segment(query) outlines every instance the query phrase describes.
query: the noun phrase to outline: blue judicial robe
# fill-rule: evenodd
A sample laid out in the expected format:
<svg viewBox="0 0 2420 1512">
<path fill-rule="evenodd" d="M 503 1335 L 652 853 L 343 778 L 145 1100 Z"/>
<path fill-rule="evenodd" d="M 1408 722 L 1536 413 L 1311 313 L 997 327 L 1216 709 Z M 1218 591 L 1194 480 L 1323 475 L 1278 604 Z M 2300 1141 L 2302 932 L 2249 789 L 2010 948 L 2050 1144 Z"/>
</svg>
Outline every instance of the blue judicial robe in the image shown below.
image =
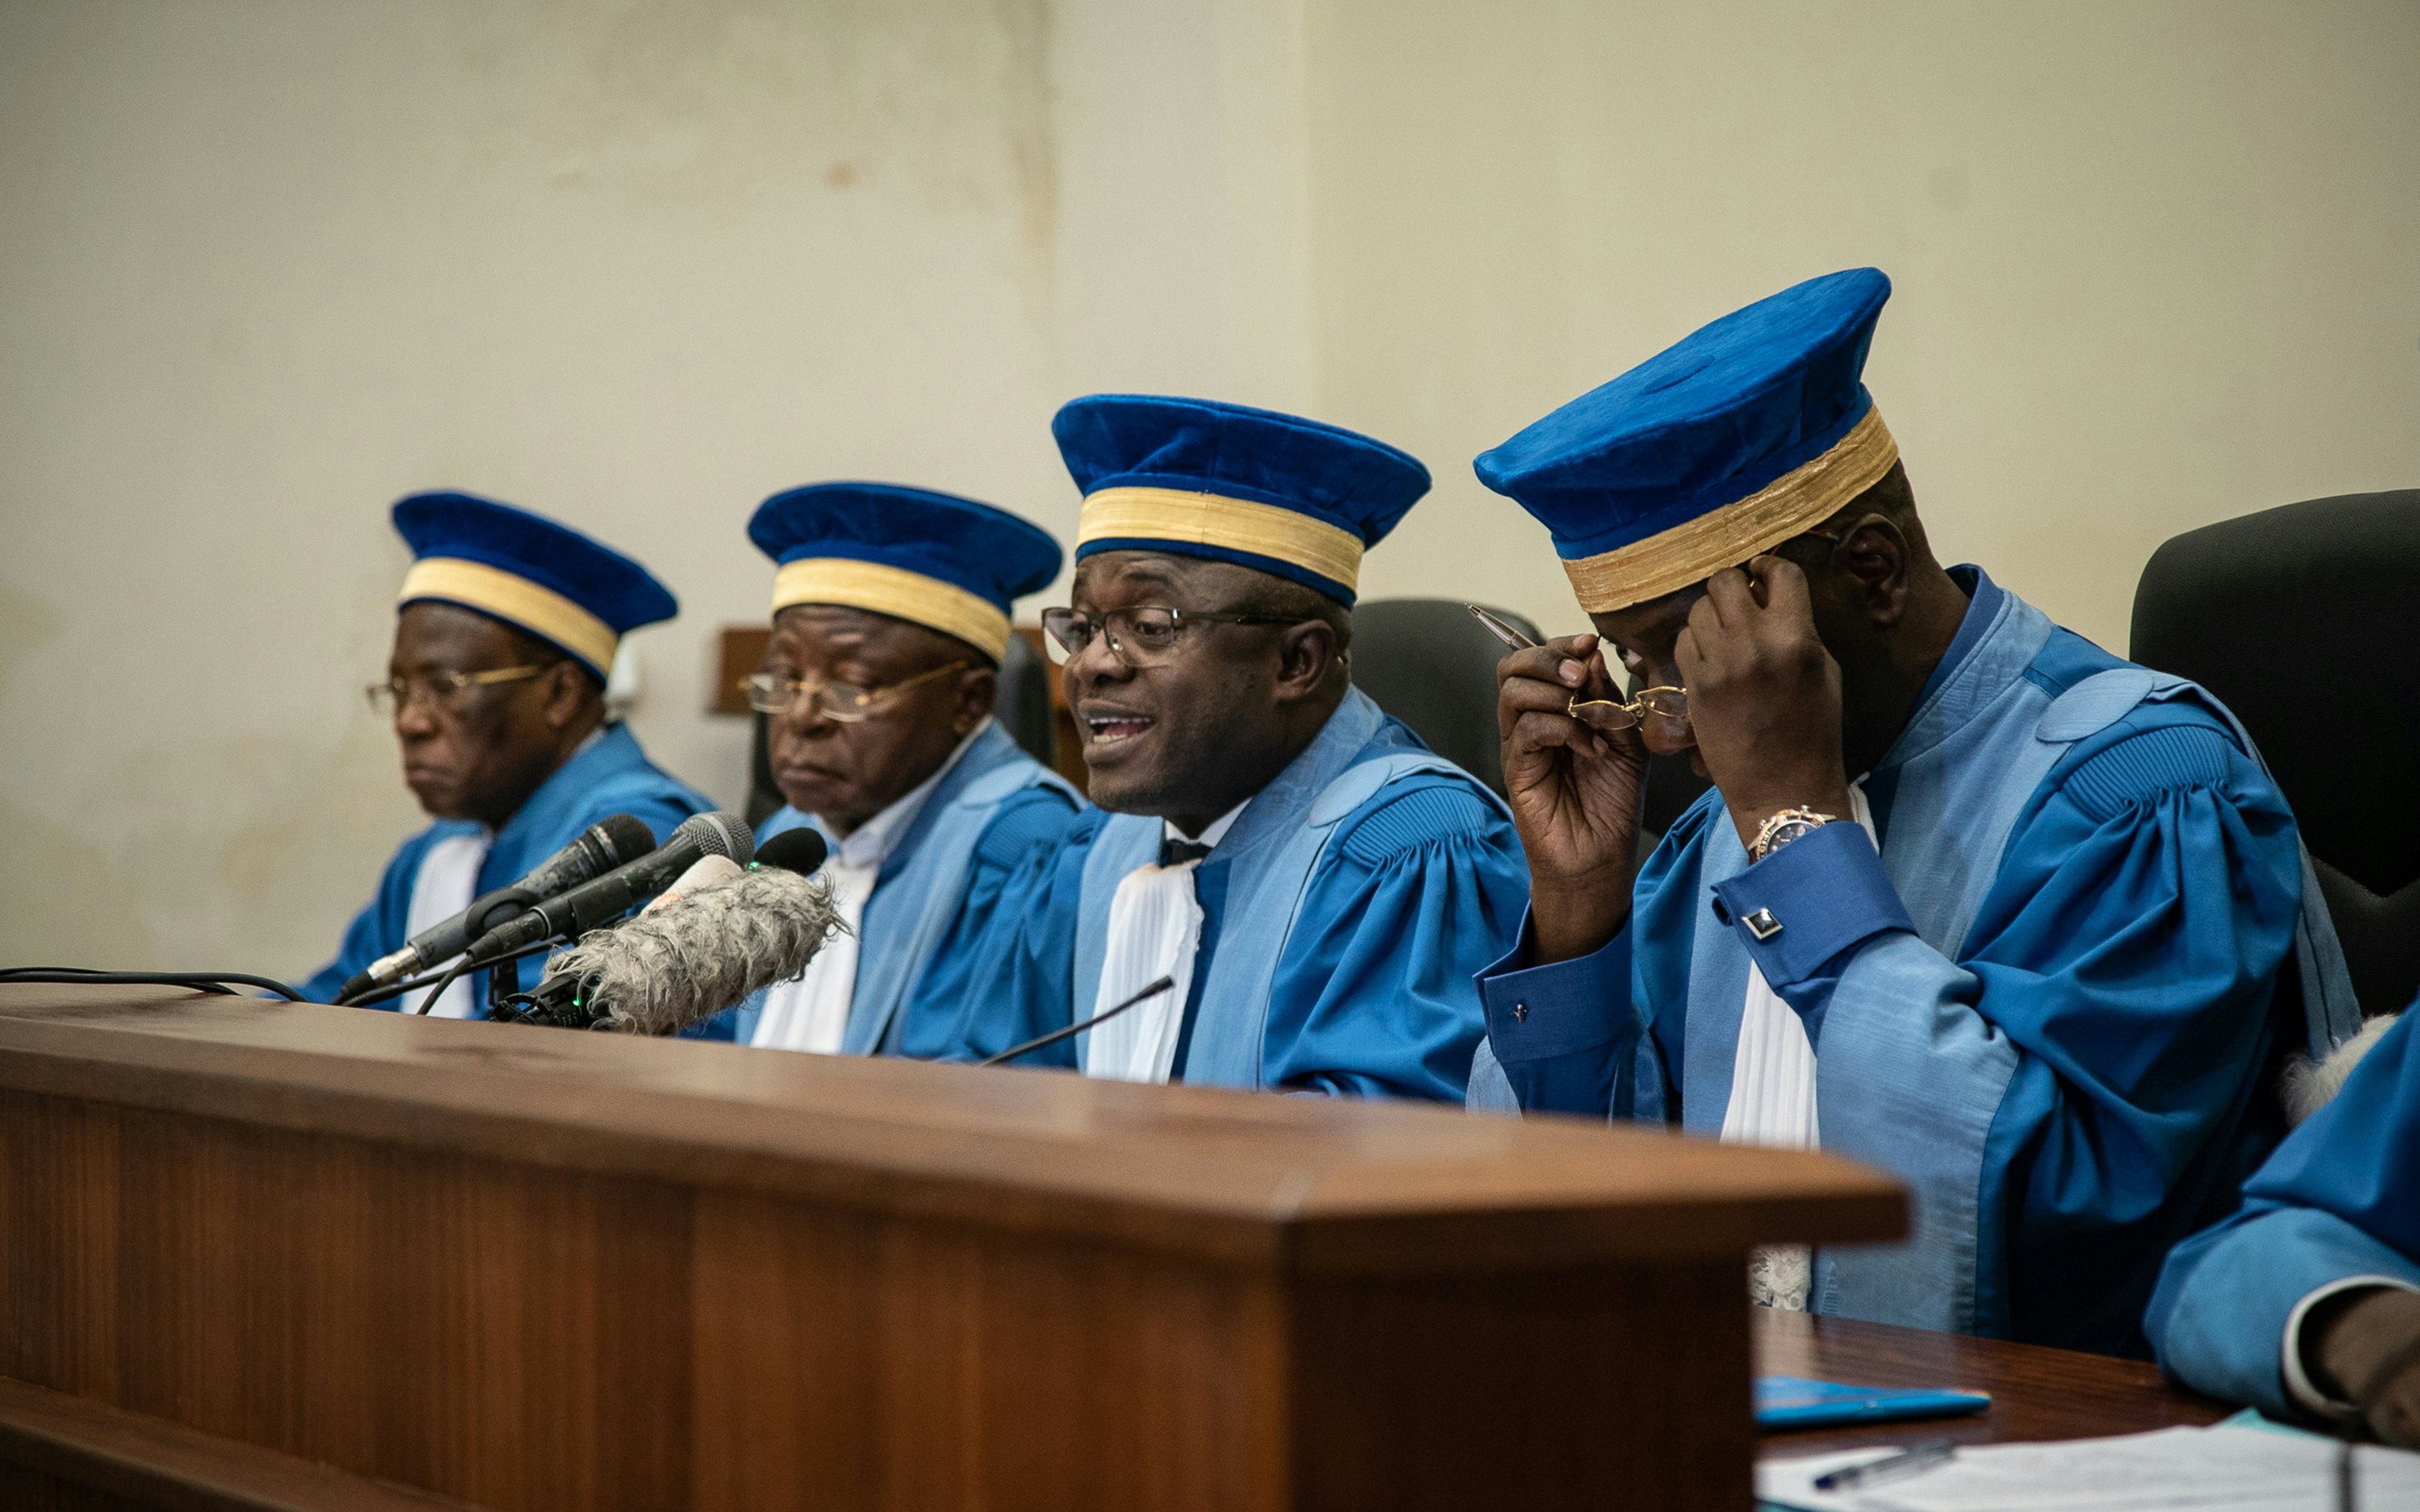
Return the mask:
<svg viewBox="0 0 2420 1512">
<path fill-rule="evenodd" d="M 1410 731 L 1353 688 L 1311 745 L 1250 802 L 1194 873 L 1203 921 L 1171 1079 L 1230 1087 L 1439 1099 L 1461 1097 L 1482 1026 L 1472 974 L 1509 944 L 1527 901 L 1528 872 L 1507 810 L 1477 779 L 1427 751 Z M 976 1059 L 1091 1014 L 1106 951 L 1108 912 L 1119 880 L 1158 857 L 1161 820 L 1091 810 L 1060 842 L 1040 847 L 1008 886 L 985 937 L 960 940 L 927 978 L 933 998 L 963 1003 L 952 1057 Z M 1087 1034 L 1032 1056 L 1027 1063 L 1080 1067 Z"/>
<path fill-rule="evenodd" d="M 2198 1390 L 2286 1418 L 2296 1412 L 2282 1378 L 2288 1328 L 2304 1297 L 2358 1277 L 2420 1289 L 2420 1013 L 2407 1010 L 2348 1076 L 2340 1095 L 2292 1133 L 2244 1187 L 2245 1206 L 2228 1220 L 2178 1246 L 2165 1266 L 2145 1324 L 2162 1365 L 2173 1377 Z"/>
<path fill-rule="evenodd" d="M 1905 731 L 1864 783 L 1881 846 L 1852 824 L 1827 825 L 1752 868 L 1716 791 L 1683 814 L 1643 867 L 1624 930 L 1593 957 L 1525 970 L 1526 946 L 1485 973 L 1490 1042 L 1474 1072 L 1471 1104 L 1673 1121 L 1693 1134 L 1718 1134 L 1727 1109 L 1750 961 L 1800 1019 L 1814 1047 L 1821 1147 L 1896 1172 L 1913 1189 L 1913 1236 L 1907 1242 L 1818 1252 L 1808 1307 L 1855 1318 L 2141 1355 L 2140 1313 L 2167 1248 L 2232 1207 L 2244 1180 L 2283 1132 L 2271 1084 L 2282 1050 L 2328 1044 L 2358 1025 L 2343 964 L 2286 803 L 2230 715 L 2198 688 L 2111 656 L 1963 566 L 1971 608 Z M 1783 928 L 1760 941 L 1741 920 L 1768 907 Z"/>
<path fill-rule="evenodd" d="M 986 726 L 933 790 L 882 865 L 861 919 L 859 963 L 841 1053 L 940 1058 L 956 1052 L 957 1002 L 926 991 L 925 972 L 949 939 L 980 935 L 1001 899 L 1006 879 L 1034 846 L 1064 834 L 1082 802 L 1072 787 L 1028 754 L 995 722 Z M 694 1037 L 749 1042 L 763 1011 L 763 993 L 695 1030 Z M 790 828 L 812 827 L 836 847 L 837 841 L 816 817 L 785 806 L 760 826 L 760 841 Z"/>
<path fill-rule="evenodd" d="M 628 813 L 647 823 L 659 843 L 689 816 L 715 810 L 711 800 L 651 764 L 627 727 L 618 723 L 604 728 L 550 777 L 495 834 L 479 866 L 472 897 L 509 885 L 600 821 L 615 813 Z M 423 861 L 443 841 L 480 835 L 483 827 L 473 822 L 440 820 L 405 842 L 387 865 L 374 898 L 349 926 L 337 957 L 300 986 L 307 997 L 324 1002 L 374 960 L 401 948 L 411 933 L 407 927 L 411 902 Z M 486 1017 L 486 973 L 468 977 L 474 1016 Z M 404 1000 L 392 998 L 372 1007 L 399 1010 Z M 523 964 L 524 982 L 535 980 L 528 964 Z"/>
</svg>

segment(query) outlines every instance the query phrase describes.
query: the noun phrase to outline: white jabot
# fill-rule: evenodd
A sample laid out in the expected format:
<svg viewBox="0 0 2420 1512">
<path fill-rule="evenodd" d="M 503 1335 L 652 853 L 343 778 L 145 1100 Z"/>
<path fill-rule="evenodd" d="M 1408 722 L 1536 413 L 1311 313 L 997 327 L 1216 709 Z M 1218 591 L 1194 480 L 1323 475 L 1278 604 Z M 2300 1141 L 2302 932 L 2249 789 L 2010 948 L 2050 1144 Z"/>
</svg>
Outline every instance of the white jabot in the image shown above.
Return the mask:
<svg viewBox="0 0 2420 1512">
<path fill-rule="evenodd" d="M 817 874 L 833 884 L 835 906 L 845 928 L 833 933 L 814 955 L 802 978 L 771 986 L 750 1042 L 752 1046 L 828 1054 L 840 1051 L 850 1011 L 861 951 L 860 934 L 865 909 L 884 865 L 936 789 L 989 724 L 989 719 L 961 741 L 947 760 L 918 786 L 873 816 L 834 846 Z"/>
<path fill-rule="evenodd" d="M 1199 858 L 1170 866 L 1145 865 L 1120 880 L 1110 903 L 1105 958 L 1092 1014 L 1107 1011 L 1164 975 L 1174 979 L 1175 989 L 1142 1002 L 1091 1030 L 1084 1058 L 1085 1073 L 1093 1077 L 1163 1084 L 1170 1079 L 1190 989 L 1203 918 L 1194 885 Z M 1195 837 L 1195 842 L 1216 847 L 1248 805 L 1239 804 Z M 1164 820 L 1164 839 L 1183 841 L 1188 838 Z"/>
<path fill-rule="evenodd" d="M 405 924 L 406 937 L 413 936 L 466 909 L 476 895 L 477 876 L 492 842 L 493 833 L 484 830 L 474 833 L 452 836 L 434 843 L 425 854 L 415 875 Z M 474 1011 L 469 976 L 455 980 L 428 1012 L 433 1017 L 469 1018 Z M 417 1011 L 427 990 L 404 995 L 399 1006 L 406 1013 Z"/>
<path fill-rule="evenodd" d="M 1724 1143 L 1807 1149 L 1820 1148 L 1816 1056 L 1798 1015 L 1770 986 L 1757 965 L 1750 962 L 1728 1104 L 1719 1138 Z M 1751 1256 L 1750 1297 L 1760 1304 L 1793 1311 L 1805 1311 L 1811 1284 L 1811 1254 L 1804 1245 L 1761 1247 Z M 1861 779 L 1850 788 L 1854 821 L 1879 844 Z"/>
</svg>

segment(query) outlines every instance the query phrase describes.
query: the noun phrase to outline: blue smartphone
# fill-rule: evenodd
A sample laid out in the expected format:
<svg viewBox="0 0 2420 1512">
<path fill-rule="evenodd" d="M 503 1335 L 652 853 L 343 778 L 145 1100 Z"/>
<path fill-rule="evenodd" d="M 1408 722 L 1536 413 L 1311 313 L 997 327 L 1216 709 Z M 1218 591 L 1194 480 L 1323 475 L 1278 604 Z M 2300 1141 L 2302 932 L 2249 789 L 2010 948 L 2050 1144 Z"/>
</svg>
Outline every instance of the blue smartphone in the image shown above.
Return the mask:
<svg viewBox="0 0 2420 1512">
<path fill-rule="evenodd" d="M 1776 1430 L 1959 1416 L 1985 1412 L 1992 1402 L 1989 1393 L 1941 1389 L 1871 1387 L 1778 1376 L 1759 1377 L 1754 1383 L 1754 1418 L 1760 1430 Z"/>
</svg>

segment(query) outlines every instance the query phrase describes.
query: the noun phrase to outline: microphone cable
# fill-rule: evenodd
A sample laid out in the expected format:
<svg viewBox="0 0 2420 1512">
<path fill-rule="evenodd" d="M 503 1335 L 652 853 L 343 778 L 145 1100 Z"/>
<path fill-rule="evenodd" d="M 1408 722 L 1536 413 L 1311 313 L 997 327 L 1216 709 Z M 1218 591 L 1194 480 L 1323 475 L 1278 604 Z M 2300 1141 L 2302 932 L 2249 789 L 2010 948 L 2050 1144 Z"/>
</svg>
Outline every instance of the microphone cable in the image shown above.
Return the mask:
<svg viewBox="0 0 2420 1512">
<path fill-rule="evenodd" d="M 134 972 L 67 966 L 0 967 L 0 984 L 17 983 L 141 985 L 166 985 L 194 988 L 209 994 L 240 996 L 228 983 L 260 988 L 295 1002 L 308 1001 L 302 994 L 288 984 L 264 977 L 230 972 Z"/>
<path fill-rule="evenodd" d="M 995 1066 L 1071 1037 L 1122 1013 L 1155 996 L 1172 990 L 1175 984 L 1172 977 L 1164 975 L 1124 1001 L 1090 1018 L 1055 1030 L 974 1063 L 980 1068 Z"/>
</svg>

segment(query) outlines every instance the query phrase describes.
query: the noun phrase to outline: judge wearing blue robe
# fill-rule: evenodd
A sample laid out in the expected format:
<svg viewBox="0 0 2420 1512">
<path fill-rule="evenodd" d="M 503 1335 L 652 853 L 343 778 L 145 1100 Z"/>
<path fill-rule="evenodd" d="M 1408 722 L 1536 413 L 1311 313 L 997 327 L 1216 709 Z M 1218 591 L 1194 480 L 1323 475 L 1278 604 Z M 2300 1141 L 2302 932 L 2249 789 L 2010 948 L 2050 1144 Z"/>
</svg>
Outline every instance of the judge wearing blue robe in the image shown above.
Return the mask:
<svg viewBox="0 0 2420 1512">
<path fill-rule="evenodd" d="M 956 1002 L 927 989 L 924 973 L 954 932 L 979 932 L 1001 895 L 1001 880 L 1029 849 L 1066 829 L 1081 801 L 1070 786 L 1017 747 L 993 717 L 997 669 L 1010 640 L 1012 601 L 1049 585 L 1063 563 L 1059 544 L 1036 526 L 985 503 L 929 490 L 876 483 L 827 483 L 788 490 L 765 501 L 749 523 L 750 539 L 777 563 L 767 663 L 750 681 L 751 702 L 767 716 L 771 767 L 790 804 L 766 820 L 762 839 L 801 825 L 818 830 L 830 849 L 820 875 L 831 885 L 843 924 L 798 980 L 779 984 L 711 1021 L 698 1034 L 771 1049 L 937 1057 L 955 1051 Z"/>
<path fill-rule="evenodd" d="M 567 527 L 524 510 L 461 493 L 440 492 L 410 496 L 393 506 L 393 523 L 415 555 L 401 590 L 388 679 L 368 688 L 373 707 L 391 714 L 410 787 L 436 822 L 405 842 L 386 866 L 374 897 L 349 926 L 336 957 L 302 985 L 307 996 L 326 1002 L 354 975 L 489 890 L 509 885 L 609 815 L 635 815 L 661 841 L 687 817 L 713 810 L 709 799 L 651 764 L 628 728 L 607 717 L 602 689 L 622 635 L 677 614 L 676 599 L 639 563 Z M 429 1011 L 438 1016 L 486 1017 L 486 973 L 456 982 Z M 413 1010 L 425 995 L 414 993 L 372 1006 Z"/>
<path fill-rule="evenodd" d="M 1472 1085 L 1473 1106 L 1651 1119 L 1736 1143 L 1823 1148 L 1895 1171 L 1913 1190 L 1914 1234 L 1898 1245 L 1760 1254 L 1751 1279 L 1760 1301 L 1864 1319 L 2141 1354 L 2140 1310 L 2168 1247 L 2233 1206 L 2241 1183 L 2280 1136 L 2272 1084 L 2279 1057 L 2350 1028 L 2350 995 L 2287 805 L 2236 720 L 2199 687 L 2127 663 L 2065 630 L 1973 566 L 1945 570 L 1931 557 L 1897 448 L 1859 376 L 1889 282 L 1864 269 L 1803 284 L 1719 321 L 1482 455 L 1478 474 L 1544 522 L 1598 630 L 1506 661 L 1507 779 L 1532 865 L 1535 905 L 1520 944 L 1484 975 L 1490 1038 Z M 1714 783 L 1622 887 L 1636 841 L 1637 789 L 1648 748 L 1688 753 Z M 1609 643 L 1640 690 L 1625 701 L 1602 655 Z"/>
<path fill-rule="evenodd" d="M 2380 1438 L 2420 1449 L 2420 1015 L 2408 1010 L 2388 1027 L 2382 1020 L 2336 1096 L 2291 1134 L 2246 1185 L 2241 1211 L 2181 1245 L 2169 1257 L 2146 1321 L 2164 1368 L 2192 1388 L 2284 1418 L 2360 1419 Z"/>
<path fill-rule="evenodd" d="M 1083 494 L 1072 608 L 1044 615 L 1078 723 L 1096 809 L 1007 883 L 994 929 L 956 944 L 929 978 L 934 996 L 964 1003 L 960 1054 L 988 1055 L 1111 1009 L 1165 976 L 1174 987 L 1030 1057 L 1099 1077 L 1311 1092 L 1449 1099 L 1461 1097 L 1481 1025 L 1472 973 L 1509 943 L 1525 896 L 1520 855 L 1502 802 L 1351 687 L 1345 658 L 1359 562 L 1429 486 L 1418 461 L 1372 439 L 1291 416 L 1190 399 L 1104 394 L 1071 402 L 1053 423 L 1063 455 Z"/>
</svg>

